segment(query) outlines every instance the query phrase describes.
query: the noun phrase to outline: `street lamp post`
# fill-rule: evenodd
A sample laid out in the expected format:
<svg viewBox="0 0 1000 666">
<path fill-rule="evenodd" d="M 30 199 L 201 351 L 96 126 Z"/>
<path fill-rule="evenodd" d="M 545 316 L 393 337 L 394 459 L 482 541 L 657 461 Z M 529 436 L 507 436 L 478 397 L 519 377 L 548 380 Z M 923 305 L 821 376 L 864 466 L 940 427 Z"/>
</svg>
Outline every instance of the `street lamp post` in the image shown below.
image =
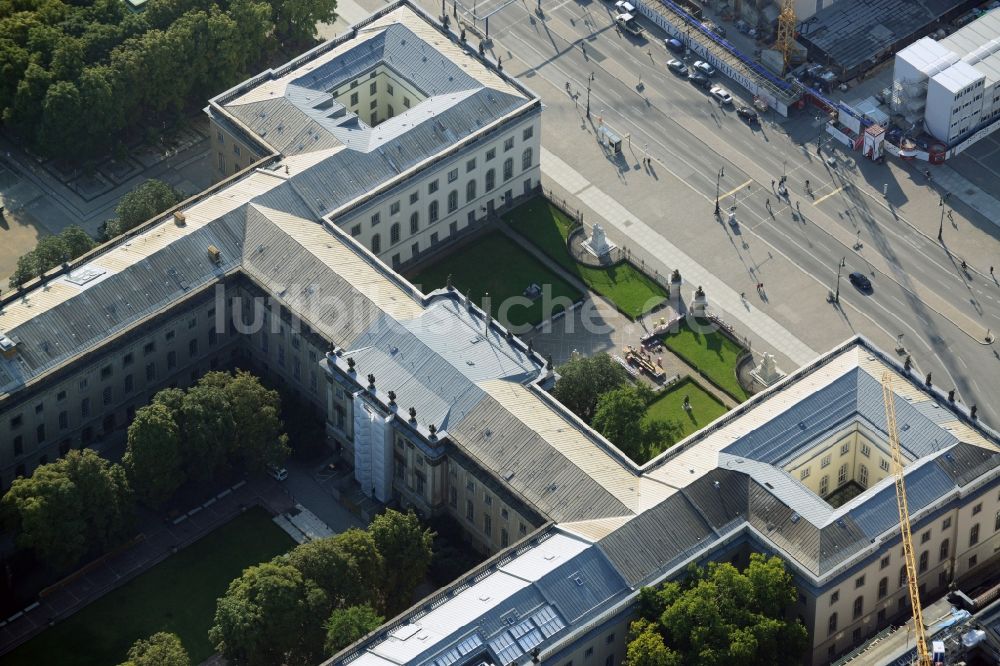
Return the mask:
<svg viewBox="0 0 1000 666">
<path fill-rule="evenodd" d="M 945 205 L 951 193 L 946 193 L 940 198 L 939 205 L 941 209 L 939 227 L 939 229 L 937 237 L 940 242 L 943 242 L 943 221 L 945 213 Z"/>
<path fill-rule="evenodd" d="M 719 194 L 720 196 L 720 181 L 724 174 L 724 167 L 721 167 L 718 172 L 717 177 L 717 184 L 715 204 L 714 212 L 717 217 L 720 213 Z"/>
<path fill-rule="evenodd" d="M 591 72 L 588 78 L 587 91 L 586 117 L 590 119 L 590 103 L 591 83 L 595 78 L 594 72 Z"/>
<path fill-rule="evenodd" d="M 841 276 L 841 270 L 846 264 L 846 257 L 844 257 L 838 265 L 837 283 L 836 287 L 835 296 L 835 302 L 839 304 L 839 296 Z"/>
</svg>

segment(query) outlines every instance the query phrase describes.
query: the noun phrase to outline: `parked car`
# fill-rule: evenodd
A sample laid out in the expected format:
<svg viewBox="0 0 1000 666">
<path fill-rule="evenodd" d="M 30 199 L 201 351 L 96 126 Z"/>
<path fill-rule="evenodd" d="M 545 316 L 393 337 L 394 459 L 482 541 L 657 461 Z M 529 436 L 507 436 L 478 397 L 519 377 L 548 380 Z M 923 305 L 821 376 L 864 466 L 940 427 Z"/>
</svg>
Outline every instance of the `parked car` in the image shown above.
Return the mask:
<svg viewBox="0 0 1000 666">
<path fill-rule="evenodd" d="M 859 272 L 852 272 L 849 276 L 849 281 L 860 291 L 867 294 L 872 292 L 873 288 L 870 280 L 866 276 Z"/>
<path fill-rule="evenodd" d="M 635 14 L 635 7 L 630 3 L 626 0 L 617 0 L 614 5 L 618 12 L 622 14 Z"/>
<path fill-rule="evenodd" d="M 706 90 L 711 87 L 711 80 L 706 76 L 696 71 L 691 71 L 688 76 L 688 81 L 693 84 Z"/>
<path fill-rule="evenodd" d="M 667 49 L 676 53 L 682 53 L 685 51 L 685 47 L 683 43 L 679 40 L 675 38 L 666 38 L 664 41 Z"/>
<path fill-rule="evenodd" d="M 679 75 L 686 76 L 688 73 L 688 69 L 685 63 L 677 59 L 672 59 L 667 62 L 667 67 L 673 72 Z"/>
<path fill-rule="evenodd" d="M 708 63 L 704 61 L 699 60 L 692 64 L 694 68 L 701 73 L 708 77 L 714 76 L 716 72 L 715 68 Z"/>
<path fill-rule="evenodd" d="M 720 86 L 713 86 L 710 90 L 710 94 L 718 100 L 721 105 L 727 105 L 733 103 L 732 95 L 724 88 Z"/>
<path fill-rule="evenodd" d="M 759 118 L 757 112 L 751 108 L 746 106 L 742 106 L 737 109 L 737 115 L 749 124 L 755 124 L 759 123 Z"/>
<path fill-rule="evenodd" d="M 273 478 L 278 481 L 285 481 L 288 477 L 288 472 L 286 468 L 271 464 L 267 464 L 267 473 Z"/>
</svg>

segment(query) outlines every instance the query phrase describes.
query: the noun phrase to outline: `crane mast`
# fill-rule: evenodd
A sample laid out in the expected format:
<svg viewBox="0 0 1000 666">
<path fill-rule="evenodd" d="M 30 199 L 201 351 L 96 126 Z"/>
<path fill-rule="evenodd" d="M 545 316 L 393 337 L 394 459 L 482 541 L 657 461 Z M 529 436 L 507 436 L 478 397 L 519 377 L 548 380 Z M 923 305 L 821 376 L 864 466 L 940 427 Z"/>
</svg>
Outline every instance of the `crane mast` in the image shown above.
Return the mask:
<svg viewBox="0 0 1000 666">
<path fill-rule="evenodd" d="M 882 385 L 887 424 L 887 429 L 892 457 L 892 462 L 902 543 L 916 639 L 917 661 L 918 666 L 932 666 L 932 661 L 928 648 L 919 595 L 919 589 L 905 488 L 903 464 L 896 423 L 891 371 L 884 371 L 882 378 Z"/>
</svg>

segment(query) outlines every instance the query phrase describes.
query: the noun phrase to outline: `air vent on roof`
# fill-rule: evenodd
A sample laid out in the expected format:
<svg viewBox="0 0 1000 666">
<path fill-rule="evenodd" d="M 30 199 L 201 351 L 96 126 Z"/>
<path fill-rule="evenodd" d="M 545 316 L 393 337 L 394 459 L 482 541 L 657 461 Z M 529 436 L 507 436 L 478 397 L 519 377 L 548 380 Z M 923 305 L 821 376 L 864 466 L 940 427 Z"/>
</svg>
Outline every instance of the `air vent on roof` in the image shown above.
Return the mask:
<svg viewBox="0 0 1000 666">
<path fill-rule="evenodd" d="M 773 489 L 774 488 L 772 484 L 768 482 L 765 482 L 764 485 L 769 489 Z"/>
<path fill-rule="evenodd" d="M 5 358 L 9 359 L 13 357 L 15 352 L 15 348 L 19 342 L 18 338 L 15 336 L 9 336 L 3 333 L 0 333 L 0 354 Z"/>
<path fill-rule="evenodd" d="M 209 245 L 207 249 L 208 254 L 212 262 L 218 264 L 221 262 L 221 251 L 217 247 L 213 245 Z"/>
<path fill-rule="evenodd" d="M 184 227 L 186 224 L 186 215 L 181 211 L 176 211 L 174 214 L 174 218 L 175 224 L 179 227 Z"/>
<path fill-rule="evenodd" d="M 799 514 L 793 512 L 793 513 L 790 518 L 790 521 L 794 524 L 798 522 L 800 518 Z"/>
</svg>

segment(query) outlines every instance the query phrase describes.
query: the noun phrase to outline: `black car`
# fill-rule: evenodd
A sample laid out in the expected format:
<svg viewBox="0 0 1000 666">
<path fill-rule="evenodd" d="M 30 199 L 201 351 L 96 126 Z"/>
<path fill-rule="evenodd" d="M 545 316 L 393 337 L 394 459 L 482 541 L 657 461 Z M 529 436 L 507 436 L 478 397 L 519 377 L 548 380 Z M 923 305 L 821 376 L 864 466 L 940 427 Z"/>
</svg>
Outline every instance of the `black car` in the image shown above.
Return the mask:
<svg viewBox="0 0 1000 666">
<path fill-rule="evenodd" d="M 758 114 L 752 108 L 745 106 L 737 108 L 737 115 L 748 123 L 751 124 L 755 124 L 759 122 Z"/>
<path fill-rule="evenodd" d="M 667 48 L 671 51 L 678 53 L 683 53 L 685 50 L 683 43 L 679 40 L 675 38 L 667 38 L 664 40 Z"/>
<path fill-rule="evenodd" d="M 698 86 L 704 89 L 708 89 L 712 84 L 711 79 L 703 74 L 695 72 L 693 72 L 688 75 L 688 81 L 693 84 Z"/>
<path fill-rule="evenodd" d="M 864 293 L 871 293 L 873 290 L 871 282 L 866 276 L 859 272 L 852 272 L 849 276 L 849 281 L 860 291 Z"/>
</svg>

